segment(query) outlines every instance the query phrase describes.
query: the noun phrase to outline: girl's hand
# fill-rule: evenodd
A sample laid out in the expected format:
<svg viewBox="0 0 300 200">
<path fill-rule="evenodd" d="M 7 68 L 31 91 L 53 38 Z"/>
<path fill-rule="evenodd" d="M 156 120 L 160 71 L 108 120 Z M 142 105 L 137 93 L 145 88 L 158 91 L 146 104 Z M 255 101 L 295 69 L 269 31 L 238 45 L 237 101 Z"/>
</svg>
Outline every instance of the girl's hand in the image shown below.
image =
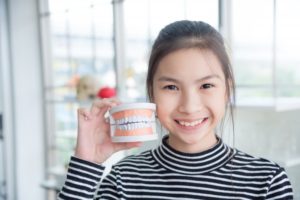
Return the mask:
<svg viewBox="0 0 300 200">
<path fill-rule="evenodd" d="M 100 164 L 106 160 L 114 153 L 120 150 L 128 149 L 140 146 L 141 142 L 119 143 L 113 143 L 110 136 L 110 125 L 108 121 L 104 116 L 107 110 L 121 103 L 116 99 L 102 99 L 104 100 L 94 102 L 90 110 L 84 109 L 78 109 L 78 131 L 77 142 L 75 152 L 75 156 L 81 159 L 92 162 Z"/>
</svg>

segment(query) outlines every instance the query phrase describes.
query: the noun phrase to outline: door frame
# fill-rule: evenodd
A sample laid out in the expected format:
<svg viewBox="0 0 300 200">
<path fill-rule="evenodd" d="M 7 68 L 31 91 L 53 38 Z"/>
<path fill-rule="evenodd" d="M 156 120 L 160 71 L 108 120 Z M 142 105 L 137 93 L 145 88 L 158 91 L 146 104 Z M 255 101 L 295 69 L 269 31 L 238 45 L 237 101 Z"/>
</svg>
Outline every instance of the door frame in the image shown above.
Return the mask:
<svg viewBox="0 0 300 200">
<path fill-rule="evenodd" d="M 0 0 L 0 73 L 0 82 L 1 80 L 0 86 L 2 90 L 2 102 L 3 112 L 2 110 L 3 118 L 3 135 L 4 139 L 3 142 L 4 160 L 4 165 L 6 185 L 6 198 L 10 200 L 11 199 L 17 199 L 16 188 L 16 167 L 15 163 L 16 159 L 15 146 L 14 113 L 13 104 L 13 93 L 12 89 L 13 87 L 12 83 L 11 58 L 11 54 L 8 21 L 8 5 L 7 0 Z"/>
</svg>

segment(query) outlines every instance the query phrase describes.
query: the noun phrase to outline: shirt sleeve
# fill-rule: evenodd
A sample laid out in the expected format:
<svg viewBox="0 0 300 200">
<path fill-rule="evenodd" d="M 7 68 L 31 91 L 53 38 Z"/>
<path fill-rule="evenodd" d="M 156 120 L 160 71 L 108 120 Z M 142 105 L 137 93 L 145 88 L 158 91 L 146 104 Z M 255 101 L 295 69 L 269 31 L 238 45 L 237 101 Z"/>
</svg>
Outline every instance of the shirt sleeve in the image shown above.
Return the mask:
<svg viewBox="0 0 300 200">
<path fill-rule="evenodd" d="M 96 192 L 95 197 L 96 199 L 100 199 L 115 200 L 121 199 L 121 197 L 119 193 L 119 189 L 122 188 L 121 183 L 122 182 L 120 179 L 121 175 L 119 171 L 118 167 L 114 166 L 113 165 L 108 175 L 104 178 L 103 179 L 100 185 L 100 186 Z"/>
<path fill-rule="evenodd" d="M 271 182 L 267 195 L 266 199 L 286 200 L 292 200 L 293 198 L 293 192 L 291 184 L 284 169 L 283 168 L 279 168 L 271 181 Z"/>
<path fill-rule="evenodd" d="M 58 193 L 57 198 L 59 200 L 66 200 L 64 199 L 73 200 L 78 199 L 83 200 L 87 200 L 94 199 L 96 192 L 97 188 L 99 184 L 105 168 L 104 166 L 100 165 L 80 159 L 75 157 L 71 157 L 67 173 L 67 177 L 65 182 L 60 192 Z"/>
</svg>

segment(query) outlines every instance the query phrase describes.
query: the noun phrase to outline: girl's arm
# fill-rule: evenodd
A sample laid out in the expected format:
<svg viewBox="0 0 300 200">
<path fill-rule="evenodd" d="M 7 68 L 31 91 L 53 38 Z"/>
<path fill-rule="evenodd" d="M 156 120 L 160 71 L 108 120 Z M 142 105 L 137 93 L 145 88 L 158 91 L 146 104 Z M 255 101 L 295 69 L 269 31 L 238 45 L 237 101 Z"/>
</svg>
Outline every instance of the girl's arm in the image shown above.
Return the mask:
<svg viewBox="0 0 300 200">
<path fill-rule="evenodd" d="M 75 157 L 72 157 L 68 168 L 67 179 L 63 187 L 58 196 L 58 199 L 93 199 L 98 185 L 103 174 L 104 168 L 101 164 L 109 158 L 114 153 L 120 150 L 127 149 L 139 146 L 141 142 L 123 143 L 113 143 L 110 136 L 110 127 L 104 116 L 105 114 L 110 108 L 120 104 L 117 99 L 105 99 L 103 100 L 94 102 L 94 103 L 91 109 L 78 109 L 78 127 L 77 142 L 75 150 Z"/>
<path fill-rule="evenodd" d="M 62 189 L 57 196 L 57 200 L 67 200 L 74 199 L 89 200 L 110 199 L 119 199 L 116 184 L 117 183 L 116 178 L 117 177 L 116 172 L 113 167 L 110 173 L 106 177 L 103 181 L 100 181 L 103 175 L 104 170 L 104 166 L 93 163 L 79 159 L 75 157 L 71 157 L 71 159 L 68 170 L 67 177 L 64 185 Z"/>
<path fill-rule="evenodd" d="M 67 199 L 94 199 L 95 193 L 98 186 L 100 182 L 102 175 L 104 171 L 104 167 L 103 166 L 74 157 L 71 157 L 67 174 L 67 178 L 64 185 L 59 193 L 57 197 L 58 200 Z"/>
<path fill-rule="evenodd" d="M 293 199 L 293 192 L 291 184 L 288 178 L 284 169 L 283 168 L 279 168 L 276 173 L 271 182 L 267 195 L 266 199 L 272 199 L 289 200 Z"/>
</svg>

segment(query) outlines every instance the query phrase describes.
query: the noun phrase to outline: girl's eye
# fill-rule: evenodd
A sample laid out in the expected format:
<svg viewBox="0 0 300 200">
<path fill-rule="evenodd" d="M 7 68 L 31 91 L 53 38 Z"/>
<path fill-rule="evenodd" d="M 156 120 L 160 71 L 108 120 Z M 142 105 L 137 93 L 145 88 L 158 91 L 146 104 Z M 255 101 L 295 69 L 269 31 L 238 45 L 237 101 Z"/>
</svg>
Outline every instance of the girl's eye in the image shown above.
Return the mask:
<svg viewBox="0 0 300 200">
<path fill-rule="evenodd" d="M 164 86 L 163 89 L 172 90 L 178 90 L 178 88 L 174 85 L 166 85 L 168 86 Z"/>
<path fill-rule="evenodd" d="M 201 89 L 208 89 L 214 87 L 212 84 L 203 84 L 201 87 Z"/>
</svg>

